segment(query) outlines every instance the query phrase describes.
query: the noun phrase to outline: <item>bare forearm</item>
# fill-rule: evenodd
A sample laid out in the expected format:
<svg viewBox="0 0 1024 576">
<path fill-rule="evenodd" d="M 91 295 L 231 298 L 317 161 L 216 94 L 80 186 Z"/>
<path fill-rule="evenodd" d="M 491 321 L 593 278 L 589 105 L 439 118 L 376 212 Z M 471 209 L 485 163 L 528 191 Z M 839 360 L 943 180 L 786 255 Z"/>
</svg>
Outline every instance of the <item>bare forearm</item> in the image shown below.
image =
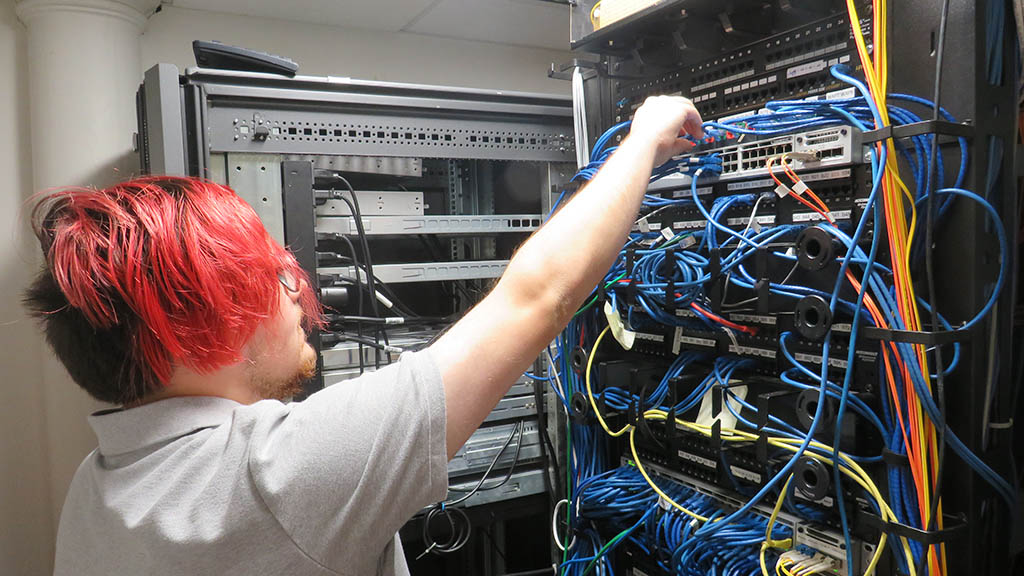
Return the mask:
<svg viewBox="0 0 1024 576">
<path fill-rule="evenodd" d="M 529 285 L 521 288 L 509 286 L 531 296 L 531 301 L 536 303 L 555 302 L 560 305 L 550 311 L 555 331 L 559 330 L 612 265 L 633 224 L 649 180 L 655 153 L 654 142 L 627 138 L 594 179 L 525 243 L 510 263 L 501 283 Z"/>
<path fill-rule="evenodd" d="M 611 266 L 637 214 L 654 165 L 690 148 L 679 136 L 681 131 L 700 137 L 701 119 L 690 102 L 680 98 L 656 97 L 645 102 L 634 117 L 631 135 L 585 188 L 522 246 L 494 290 L 430 347 L 443 377 L 446 395 L 448 454 L 453 456 L 498 401 L 570 319 L 575 310 Z"/>
<path fill-rule="evenodd" d="M 453 455 L 517 378 L 566 324 L 577 307 L 610 267 L 630 228 L 645 191 L 654 159 L 654 146 L 649 143 L 631 143 L 627 140 L 586 187 L 521 247 L 492 293 L 473 309 L 432 347 L 445 376 L 449 457 Z M 492 352 L 489 357 L 471 355 L 474 349 Z"/>
</svg>

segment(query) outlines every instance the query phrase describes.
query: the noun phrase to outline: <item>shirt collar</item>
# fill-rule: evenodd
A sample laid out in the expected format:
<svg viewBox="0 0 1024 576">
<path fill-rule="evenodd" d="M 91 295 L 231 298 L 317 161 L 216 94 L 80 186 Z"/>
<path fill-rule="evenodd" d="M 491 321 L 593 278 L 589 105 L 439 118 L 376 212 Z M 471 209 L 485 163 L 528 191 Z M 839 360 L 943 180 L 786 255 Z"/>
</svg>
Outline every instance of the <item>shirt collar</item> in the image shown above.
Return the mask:
<svg viewBox="0 0 1024 576">
<path fill-rule="evenodd" d="M 175 439 L 204 428 L 215 427 L 231 420 L 233 411 L 242 404 L 222 397 L 190 396 L 171 398 L 128 409 L 118 409 L 99 411 L 89 416 L 88 420 L 98 439 L 100 453 L 105 456 L 128 453 L 149 446 Z"/>
</svg>

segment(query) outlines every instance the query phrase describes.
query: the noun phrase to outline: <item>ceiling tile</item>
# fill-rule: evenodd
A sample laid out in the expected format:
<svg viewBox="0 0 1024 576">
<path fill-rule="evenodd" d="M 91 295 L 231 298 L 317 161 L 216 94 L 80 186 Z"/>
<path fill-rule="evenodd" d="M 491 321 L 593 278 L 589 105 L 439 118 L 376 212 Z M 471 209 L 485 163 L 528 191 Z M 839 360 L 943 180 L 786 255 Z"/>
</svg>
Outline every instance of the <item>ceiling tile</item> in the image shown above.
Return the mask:
<svg viewBox="0 0 1024 576">
<path fill-rule="evenodd" d="M 569 19 L 567 6 L 539 0 L 443 0 L 438 4 L 405 30 L 409 32 L 447 37 L 562 50 L 568 50 Z"/>
<path fill-rule="evenodd" d="M 372 30 L 399 31 L 436 0 L 291 0 L 284 2 L 277 0 L 173 0 L 166 3 L 176 7 L 244 15 Z"/>
</svg>

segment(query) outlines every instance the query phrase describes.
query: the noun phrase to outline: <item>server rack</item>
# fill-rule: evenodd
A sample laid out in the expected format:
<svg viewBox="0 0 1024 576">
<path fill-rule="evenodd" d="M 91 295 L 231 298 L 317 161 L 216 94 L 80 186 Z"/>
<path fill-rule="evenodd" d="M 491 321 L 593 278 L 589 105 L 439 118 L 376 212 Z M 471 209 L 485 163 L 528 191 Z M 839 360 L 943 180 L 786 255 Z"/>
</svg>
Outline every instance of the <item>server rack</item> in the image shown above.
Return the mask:
<svg viewBox="0 0 1024 576">
<path fill-rule="evenodd" d="M 569 80 L 573 68 L 584 77 L 583 96 L 590 146 L 603 131 L 628 118 L 647 95 L 678 94 L 692 98 L 706 119 L 726 118 L 758 110 L 771 100 L 852 97 L 828 74 L 828 66 L 841 62 L 856 66 L 857 56 L 844 1 L 742 1 L 668 0 L 657 2 L 582 1 L 572 5 L 571 44 L 578 58 L 548 74 Z M 1011 6 L 996 0 L 951 0 L 948 4 L 940 102 L 960 123 L 924 122 L 892 136 L 903 143 L 913 133 L 937 134 L 949 179 L 958 163 L 957 138 L 968 139 L 970 162 L 964 187 L 976 191 L 997 206 L 1006 231 L 1019 228 L 1017 67 L 1008 63 L 1016 49 Z M 1011 277 L 988 321 L 963 338 L 962 365 L 946 379 L 947 420 L 969 447 L 1006 479 L 1016 476 L 1013 420 L 1019 409 L 1015 401 L 1020 373 L 1011 359 L 1019 358 L 1019 334 L 1014 321 L 1019 253 L 1012 241 L 1007 259 Z M 949 465 L 944 469 L 944 503 L 954 529 L 948 534 L 916 534 L 917 541 L 949 540 L 949 574 L 1011 573 L 1011 537 L 1014 514 L 965 464 Z M 936 300 L 941 313 L 957 319 L 968 318 L 986 302 L 999 268 L 998 245 L 984 213 L 979 207 L 963 203 L 953 206 L 934 244 L 937 283 Z M 890 92 L 932 97 L 943 2 L 890 2 Z M 700 455 L 691 454 L 690 462 L 657 461 L 663 473 L 680 480 L 716 483 L 716 475 L 701 477 Z M 865 193 L 865 167 L 851 163 L 842 183 L 854 197 Z M 720 353 L 735 352 L 720 334 L 702 342 L 684 341 L 681 350 L 705 348 Z M 636 379 L 636 364 L 631 374 L 610 359 L 604 376 L 610 380 Z M 851 24 L 870 34 L 872 23 L 871 3 L 857 2 L 862 20 Z M 631 563 L 628 558 L 621 563 L 635 574 L 661 573 L 658 567 Z M 637 344 L 655 358 L 679 353 L 646 343 Z M 599 12 L 611 6 L 617 11 L 614 22 L 602 25 Z M 794 316 L 769 311 L 771 324 L 791 322 Z M 679 220 L 657 223 L 680 233 Z M 716 197 L 727 193 L 716 183 L 707 190 Z M 865 134 L 865 144 L 890 134 Z M 674 338 L 670 333 L 649 335 L 666 342 Z M 897 574 L 896 566 L 882 565 L 882 573 Z M 621 444 L 610 449 L 613 456 L 624 452 Z M 777 366 L 769 363 L 763 374 L 777 372 Z M 909 533 L 897 527 L 889 535 Z M 862 382 L 868 390 L 878 382 Z"/>
<path fill-rule="evenodd" d="M 358 247 L 363 235 L 375 262 L 372 275 L 384 286 L 378 304 L 399 302 L 435 319 L 415 327 L 362 332 L 362 340 L 345 341 L 329 331 L 309 335 L 319 357 L 317 378 L 307 385 L 304 396 L 393 360 L 393 350 L 420 348 L 476 300 L 502 272 L 515 246 L 542 223 L 552 196 L 575 172 L 570 99 L 550 95 L 300 76 L 287 78 L 266 74 L 193 68 L 181 74 L 175 66 L 161 63 L 147 71 L 137 96 L 139 126 L 138 145 L 144 173 L 200 176 L 230 186 L 254 208 L 271 234 L 291 249 L 325 300 L 348 288 L 347 303 L 333 301 L 335 312 L 356 314 L 353 286 L 368 282 L 367 266 Z M 415 520 L 402 532 L 414 571 L 421 573 L 462 573 L 472 565 L 481 575 L 531 568 L 548 557 L 523 548 L 527 541 L 506 536 L 506 527 L 533 521 L 546 525 L 549 476 L 543 438 L 548 432 L 549 391 L 525 376 L 507 395 L 448 466 L 451 486 L 472 486 L 491 462 L 496 462 L 491 477 L 511 476 L 500 489 L 479 492 L 464 504 L 474 523 L 473 545 L 453 557 L 416 559 L 422 521 Z M 385 351 L 365 345 L 374 337 L 385 336 Z M 355 199 L 337 179 L 339 175 L 355 186 Z M 362 212 L 358 223 L 350 201 Z M 382 308 L 381 316 L 401 313 Z"/>
</svg>

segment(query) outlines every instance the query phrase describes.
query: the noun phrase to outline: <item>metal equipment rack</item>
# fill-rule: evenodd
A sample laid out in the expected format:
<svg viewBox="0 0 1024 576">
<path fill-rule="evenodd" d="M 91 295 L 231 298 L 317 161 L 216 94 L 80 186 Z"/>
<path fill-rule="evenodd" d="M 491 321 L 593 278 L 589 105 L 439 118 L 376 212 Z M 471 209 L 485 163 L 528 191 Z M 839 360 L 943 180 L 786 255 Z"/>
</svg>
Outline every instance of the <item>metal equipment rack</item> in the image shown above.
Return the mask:
<svg viewBox="0 0 1024 576">
<path fill-rule="evenodd" d="M 366 281 L 366 271 L 351 262 L 330 262 L 344 244 L 357 239 L 356 217 L 340 202 L 326 198 L 318 174 L 342 174 L 354 183 L 363 205 L 362 221 L 375 263 L 374 276 L 405 300 L 443 317 L 456 317 L 501 274 L 515 246 L 540 226 L 552 194 L 575 173 L 571 99 L 552 95 L 302 76 L 290 78 L 267 74 L 192 68 L 181 74 L 174 65 L 160 64 L 148 70 L 138 93 L 138 148 L 145 173 L 199 176 L 230 186 L 255 209 L 271 235 L 291 249 L 320 293 L 340 282 Z M 505 560 L 493 554 L 479 531 L 490 527 L 488 538 L 505 533 L 504 519 L 535 518 L 546 526 L 548 469 L 540 433 L 547 428 L 544 399 L 549 393 L 526 379 L 513 387 L 448 467 L 451 485 L 473 485 L 517 422 L 523 422 L 522 449 L 514 477 L 500 491 L 480 492 L 465 504 L 481 525 L 475 536 L 485 560 L 481 574 L 506 572 Z M 314 332 L 309 338 L 319 357 L 317 378 L 306 387 L 304 396 L 356 376 L 385 359 L 354 341 L 325 345 L 327 335 Z M 388 331 L 391 346 L 412 350 L 426 345 L 446 323 L 439 321 L 423 329 Z M 495 466 L 494 477 L 504 475 L 517 444 L 513 443 Z M 414 543 L 418 530 L 402 531 Z"/>
</svg>

